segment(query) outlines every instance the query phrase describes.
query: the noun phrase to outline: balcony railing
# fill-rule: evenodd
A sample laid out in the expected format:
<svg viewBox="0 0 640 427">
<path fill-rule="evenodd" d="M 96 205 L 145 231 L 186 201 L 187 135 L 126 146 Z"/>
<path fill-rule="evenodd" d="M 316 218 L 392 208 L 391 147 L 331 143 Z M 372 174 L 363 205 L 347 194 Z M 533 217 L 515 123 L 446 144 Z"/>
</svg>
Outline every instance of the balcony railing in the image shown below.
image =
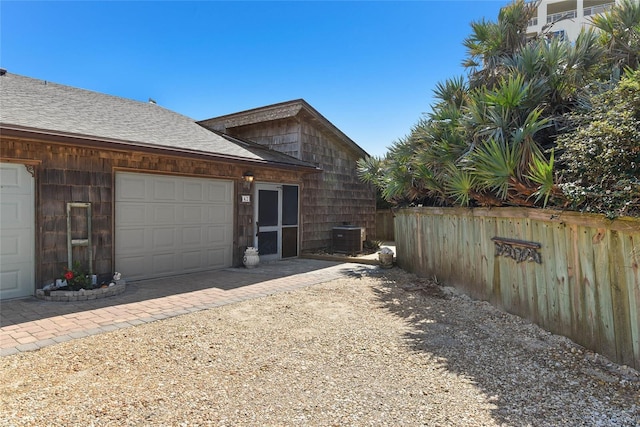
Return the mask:
<svg viewBox="0 0 640 427">
<path fill-rule="evenodd" d="M 549 23 L 556 22 L 562 19 L 569 19 L 576 18 L 577 16 L 577 10 L 569 10 L 571 11 L 566 11 L 549 15 L 547 17 L 546 22 Z"/>
<path fill-rule="evenodd" d="M 531 18 L 528 22 L 528 25 L 529 27 L 538 25 L 538 19 L 537 17 L 533 17 L 535 18 Z"/>
<path fill-rule="evenodd" d="M 612 8 L 615 4 L 615 3 L 611 2 L 613 3 L 609 3 L 586 8 L 583 9 L 584 16 L 590 16 L 603 13 Z"/>
</svg>

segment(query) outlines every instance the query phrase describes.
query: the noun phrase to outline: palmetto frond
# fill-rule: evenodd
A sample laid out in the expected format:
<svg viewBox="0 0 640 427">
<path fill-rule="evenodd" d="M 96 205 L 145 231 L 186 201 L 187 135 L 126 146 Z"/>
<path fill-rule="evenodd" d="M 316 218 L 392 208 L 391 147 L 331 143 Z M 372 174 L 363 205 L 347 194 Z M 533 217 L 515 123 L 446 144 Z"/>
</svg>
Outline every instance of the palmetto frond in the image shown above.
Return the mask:
<svg viewBox="0 0 640 427">
<path fill-rule="evenodd" d="M 464 126 L 470 130 L 476 142 L 488 139 L 493 139 L 501 141 L 505 141 L 511 133 L 512 129 L 522 127 L 531 108 L 530 84 L 526 82 L 523 76 L 518 74 L 501 80 L 493 91 L 485 90 L 477 90 L 473 92 L 465 112 Z"/>
<path fill-rule="evenodd" d="M 591 28 L 581 32 L 569 51 L 567 69 L 571 71 L 570 77 L 575 87 L 583 87 L 590 76 L 591 72 L 599 66 L 605 54 L 605 50 L 601 46 L 598 41 L 599 35 Z"/>
<path fill-rule="evenodd" d="M 544 40 L 539 42 L 533 42 L 526 44 L 517 54 L 504 59 L 503 64 L 509 68 L 511 72 L 523 75 L 528 80 L 539 76 L 542 70 L 542 49 L 545 44 Z"/>
<path fill-rule="evenodd" d="M 374 156 L 362 158 L 357 161 L 357 172 L 358 176 L 363 182 L 376 185 L 379 183 L 380 179 L 384 174 L 384 163 L 382 159 L 378 157 Z"/>
<path fill-rule="evenodd" d="M 500 83 L 495 90 L 487 93 L 486 98 L 486 102 L 490 105 L 499 106 L 505 109 L 516 109 L 521 105 L 528 95 L 528 90 L 529 86 L 522 75 L 517 74 L 508 77 L 508 79 L 501 79 Z"/>
<path fill-rule="evenodd" d="M 452 108 L 461 108 L 466 103 L 468 88 L 463 77 L 447 79 L 444 83 L 440 82 L 437 83 L 435 89 L 433 90 L 435 98 L 440 100 L 448 106 Z"/>
<path fill-rule="evenodd" d="M 511 181 L 516 175 L 516 171 L 520 156 L 520 146 L 512 146 L 506 143 L 490 139 L 473 153 L 471 160 L 471 165 L 469 168 L 477 178 L 479 187 L 483 189 L 488 189 L 495 193 L 500 199 L 505 200 L 508 198 L 508 193 Z"/>
<path fill-rule="evenodd" d="M 414 181 L 414 187 L 418 190 L 420 194 L 427 195 L 441 199 L 444 198 L 444 186 L 441 180 L 435 172 L 428 165 L 420 163 L 414 163 L 412 170 Z"/>
<path fill-rule="evenodd" d="M 402 199 L 409 193 L 413 183 L 412 176 L 409 167 L 405 164 L 399 164 L 393 161 L 385 171 L 385 175 L 381 177 L 381 186 L 379 187 L 383 198 L 389 201 L 396 199 Z"/>
<path fill-rule="evenodd" d="M 536 203 L 537 203 L 544 198 L 543 207 L 547 206 L 548 201 L 551 196 L 558 196 L 562 195 L 562 192 L 556 184 L 554 174 L 554 152 L 552 151 L 548 161 L 541 156 L 534 158 L 530 164 L 530 171 L 526 178 L 538 185 L 538 190 L 532 195 L 536 196 Z"/>
<path fill-rule="evenodd" d="M 551 122 L 549 118 L 540 118 L 542 111 L 541 109 L 535 109 L 529 113 L 523 125 L 519 128 L 515 129 L 511 137 L 511 144 L 521 146 L 520 155 L 516 176 L 518 180 L 522 181 L 529 169 L 531 163 L 536 159 L 543 157 L 541 148 L 534 138 L 536 133 L 550 126 Z"/>
<path fill-rule="evenodd" d="M 527 2 L 523 0 L 516 0 L 500 10 L 497 23 L 484 20 L 473 22 L 471 26 L 471 35 L 462 43 L 467 49 L 468 58 L 462 64 L 471 70 L 470 87 L 484 86 L 492 88 L 499 78 L 509 73 L 503 64 L 504 60 L 517 53 L 527 42 L 526 31 L 529 19 L 535 15 L 539 1 Z"/>
<path fill-rule="evenodd" d="M 498 16 L 498 20 L 504 32 L 504 38 L 505 50 L 511 53 L 517 51 L 527 42 L 526 31 L 527 26 L 530 19 L 536 16 L 540 1 L 532 1 L 526 2 L 523 0 L 516 0 L 511 4 L 501 9 Z"/>
<path fill-rule="evenodd" d="M 592 25 L 599 29 L 602 43 L 607 47 L 609 57 L 620 70 L 629 67 L 636 70 L 640 65 L 640 3 L 636 0 L 623 0 L 605 13 L 596 15 L 591 19 Z"/>
<path fill-rule="evenodd" d="M 447 179 L 445 183 L 446 195 L 460 205 L 465 206 L 469 206 L 473 193 L 477 186 L 477 177 L 469 171 L 451 165 L 447 170 Z"/>
</svg>

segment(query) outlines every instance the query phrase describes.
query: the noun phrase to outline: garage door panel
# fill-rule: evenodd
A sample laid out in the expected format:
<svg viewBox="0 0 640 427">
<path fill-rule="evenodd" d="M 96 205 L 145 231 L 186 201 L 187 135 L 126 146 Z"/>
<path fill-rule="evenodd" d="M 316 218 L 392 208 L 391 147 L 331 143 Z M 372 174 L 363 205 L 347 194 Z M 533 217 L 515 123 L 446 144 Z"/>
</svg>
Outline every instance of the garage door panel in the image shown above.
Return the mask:
<svg viewBox="0 0 640 427">
<path fill-rule="evenodd" d="M 2 218 L 3 223 L 10 226 L 17 225 L 21 225 L 20 207 L 20 203 L 16 201 L 7 202 L 3 201 L 0 204 L 0 214 Z"/>
<path fill-rule="evenodd" d="M 232 201 L 233 197 L 232 187 L 219 183 L 210 183 L 208 186 L 208 202 L 220 203 L 219 202 L 229 203 Z"/>
<path fill-rule="evenodd" d="M 21 269 L 12 269 L 10 270 L 4 270 L 0 271 L 0 291 L 4 293 L 15 293 L 20 291 L 21 276 Z"/>
<path fill-rule="evenodd" d="M 167 179 L 157 178 L 152 181 L 153 185 L 153 191 L 152 193 L 154 201 L 176 201 L 177 197 L 176 183 L 174 179 Z"/>
<path fill-rule="evenodd" d="M 143 274 L 149 269 L 150 263 L 150 257 L 142 255 L 130 255 L 128 256 L 121 256 L 118 260 L 116 267 L 116 271 L 121 272 L 126 272 L 127 277 L 135 277 L 139 276 Z"/>
<path fill-rule="evenodd" d="M 231 235 L 228 230 L 224 227 L 218 226 L 209 226 L 206 233 L 207 239 L 206 243 L 210 245 L 225 245 L 230 243 L 231 239 Z"/>
<path fill-rule="evenodd" d="M 0 232 L 0 255 L 3 259 L 7 259 L 13 256 L 19 256 L 20 252 L 20 236 L 14 235 L 10 235 L 4 236 Z"/>
<path fill-rule="evenodd" d="M 147 193 L 146 180 L 141 177 L 129 176 L 123 177 L 121 175 L 116 190 L 116 198 L 120 200 L 137 201 L 145 201 L 147 198 Z"/>
<path fill-rule="evenodd" d="M 182 207 L 182 222 L 187 223 L 201 223 L 205 221 L 206 206 L 196 205 L 187 205 Z"/>
<path fill-rule="evenodd" d="M 210 223 L 215 222 L 219 222 L 223 223 L 232 222 L 232 216 L 233 212 L 232 207 L 223 205 L 212 205 L 208 206 L 206 218 L 206 222 Z"/>
<path fill-rule="evenodd" d="M 204 185 L 201 183 L 190 181 L 192 182 L 186 182 L 184 186 L 183 193 L 183 201 L 194 201 L 198 202 L 205 201 Z"/>
<path fill-rule="evenodd" d="M 176 243 L 176 237 L 175 239 L 176 231 L 174 228 L 154 228 L 151 232 L 152 239 L 151 244 L 156 250 L 160 250 L 164 251 L 169 250 L 177 250 Z"/>
<path fill-rule="evenodd" d="M 22 195 L 30 197 L 33 195 L 32 186 L 33 178 L 26 170 L 25 166 L 21 164 L 10 164 L 4 163 L 0 165 L 0 181 L 2 184 L 2 195 Z"/>
<path fill-rule="evenodd" d="M 206 251 L 207 257 L 207 262 L 215 268 L 223 268 L 231 263 L 231 252 L 225 248 L 211 248 Z"/>
<path fill-rule="evenodd" d="M 125 253 L 127 254 L 136 253 L 140 251 L 144 251 L 146 246 L 148 246 L 145 240 L 146 229 L 142 228 L 132 228 L 129 227 L 125 228 L 121 228 L 116 240 L 115 249 L 117 253 Z"/>
<path fill-rule="evenodd" d="M 231 181 L 126 173 L 116 173 L 116 244 L 116 268 L 127 279 L 137 279 L 157 277 L 228 267 L 232 264 L 233 226 L 233 185 Z M 124 192 L 118 187 L 132 181 L 139 183 L 136 197 L 140 196 L 140 188 L 146 188 L 144 200 L 133 201 L 131 192 L 127 193 L 128 199 L 120 198 Z M 139 264 L 131 266 L 131 260 L 136 260 Z M 213 249 L 217 256 L 209 255 Z M 144 181 L 144 186 L 140 185 L 139 181 Z"/>
<path fill-rule="evenodd" d="M 158 224 L 176 224 L 179 220 L 177 212 L 179 208 L 172 204 L 153 204 L 148 207 L 151 217 L 147 219 L 147 223 Z"/>
<path fill-rule="evenodd" d="M 134 203 L 128 203 L 126 204 L 120 204 L 121 213 L 119 222 L 121 226 L 134 225 L 138 225 L 147 223 L 147 208 L 144 204 Z"/>
<path fill-rule="evenodd" d="M 8 194 L 15 194 L 16 192 L 20 192 L 21 187 L 20 183 L 21 179 L 19 174 L 19 170 L 13 165 L 9 165 L 5 166 L 3 165 L 0 169 L 0 182 L 2 182 L 3 189 L 3 193 Z"/>
<path fill-rule="evenodd" d="M 33 244 L 30 234 L 20 232 L 16 233 L 9 230 L 4 230 L 0 235 L 0 257 L 2 258 L 3 264 L 8 263 L 14 264 L 21 263 L 29 263 L 31 260 L 25 260 L 25 254 L 31 253 L 30 248 Z"/>
<path fill-rule="evenodd" d="M 203 227 L 199 226 L 197 227 L 184 227 L 181 234 L 182 238 L 182 243 L 183 247 L 201 247 L 203 244 Z"/>
<path fill-rule="evenodd" d="M 152 268 L 152 273 L 155 275 L 162 275 L 175 274 L 175 271 L 178 270 L 176 263 L 176 254 L 172 252 L 170 253 L 152 254 L 151 258 Z"/>
<path fill-rule="evenodd" d="M 14 194 L 9 195 L 4 192 L 5 186 L 2 182 L 2 192 L 3 196 L 0 200 L 0 214 L 3 226 L 12 228 L 17 227 L 28 228 L 32 228 L 33 226 L 32 222 L 33 216 L 31 212 L 33 209 L 33 196 Z"/>
<path fill-rule="evenodd" d="M 35 202 L 34 179 L 23 164 L 0 163 L 0 299 L 18 298 L 33 295 L 35 287 Z"/>
<path fill-rule="evenodd" d="M 204 250 L 197 250 L 195 251 L 191 251 L 183 252 L 181 258 L 182 264 L 185 271 L 191 271 L 198 270 L 203 263 L 203 254 Z"/>
</svg>

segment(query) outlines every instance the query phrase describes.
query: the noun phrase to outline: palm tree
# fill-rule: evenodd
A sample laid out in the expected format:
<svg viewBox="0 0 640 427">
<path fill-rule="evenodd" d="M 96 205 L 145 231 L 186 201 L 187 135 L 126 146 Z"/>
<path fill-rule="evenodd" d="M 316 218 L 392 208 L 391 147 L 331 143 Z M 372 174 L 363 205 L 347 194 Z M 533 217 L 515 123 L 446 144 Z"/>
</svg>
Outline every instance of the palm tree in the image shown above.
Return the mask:
<svg viewBox="0 0 640 427">
<path fill-rule="evenodd" d="M 555 38 L 526 36 L 527 21 L 534 15 L 539 2 L 515 1 L 500 11 L 497 22 L 482 21 L 471 23 L 472 33 L 464 42 L 469 54 L 464 64 L 470 69 L 468 78 L 452 78 L 436 85 L 434 92 L 436 101 L 431 113 L 422 118 L 406 137 L 395 143 L 385 158 L 361 164 L 365 178 L 378 173 L 376 184 L 388 200 L 411 202 L 425 201 L 438 204 L 487 205 L 515 204 L 520 205 L 546 204 L 550 199 L 562 196 L 555 182 L 553 147 L 556 135 L 563 131 L 565 113 L 573 110 L 580 104 L 583 90 L 596 74 L 604 52 L 598 42 L 598 34 L 592 30 L 583 31 L 574 44 Z"/>
<path fill-rule="evenodd" d="M 595 15 L 591 20 L 593 26 L 600 30 L 601 42 L 607 49 L 607 53 L 617 79 L 620 75 L 620 71 L 628 67 L 632 69 L 637 69 L 640 65 L 640 2 L 632 0 L 624 0 L 603 14 Z"/>
<path fill-rule="evenodd" d="M 525 2 L 524 0 L 517 0 L 500 10 L 497 23 L 484 20 L 471 23 L 472 33 L 464 40 L 463 44 L 467 49 L 468 56 L 463 62 L 463 66 L 470 69 L 470 87 L 484 86 L 491 87 L 507 72 L 503 66 L 504 59 L 511 56 L 527 44 L 526 29 L 529 21 L 535 14 L 540 1 Z"/>
</svg>

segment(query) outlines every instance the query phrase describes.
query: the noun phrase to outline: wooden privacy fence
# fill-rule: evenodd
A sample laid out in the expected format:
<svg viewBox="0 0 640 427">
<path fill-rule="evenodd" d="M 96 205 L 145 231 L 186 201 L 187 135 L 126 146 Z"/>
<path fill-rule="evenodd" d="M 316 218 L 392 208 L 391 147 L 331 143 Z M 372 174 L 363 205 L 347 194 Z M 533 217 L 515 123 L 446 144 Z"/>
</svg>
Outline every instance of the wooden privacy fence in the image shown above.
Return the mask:
<svg viewBox="0 0 640 427">
<path fill-rule="evenodd" d="M 394 228 L 394 213 L 389 209 L 381 209 L 376 211 L 376 239 L 383 241 L 395 241 Z"/>
<path fill-rule="evenodd" d="M 395 212 L 395 236 L 398 264 L 406 270 L 427 277 L 435 276 L 445 284 L 454 286 L 474 298 L 488 301 L 506 311 L 531 320 L 547 330 L 568 337 L 578 344 L 604 355 L 616 362 L 640 370 L 640 218 L 621 218 L 611 221 L 600 215 L 522 208 L 407 208 Z"/>
</svg>

